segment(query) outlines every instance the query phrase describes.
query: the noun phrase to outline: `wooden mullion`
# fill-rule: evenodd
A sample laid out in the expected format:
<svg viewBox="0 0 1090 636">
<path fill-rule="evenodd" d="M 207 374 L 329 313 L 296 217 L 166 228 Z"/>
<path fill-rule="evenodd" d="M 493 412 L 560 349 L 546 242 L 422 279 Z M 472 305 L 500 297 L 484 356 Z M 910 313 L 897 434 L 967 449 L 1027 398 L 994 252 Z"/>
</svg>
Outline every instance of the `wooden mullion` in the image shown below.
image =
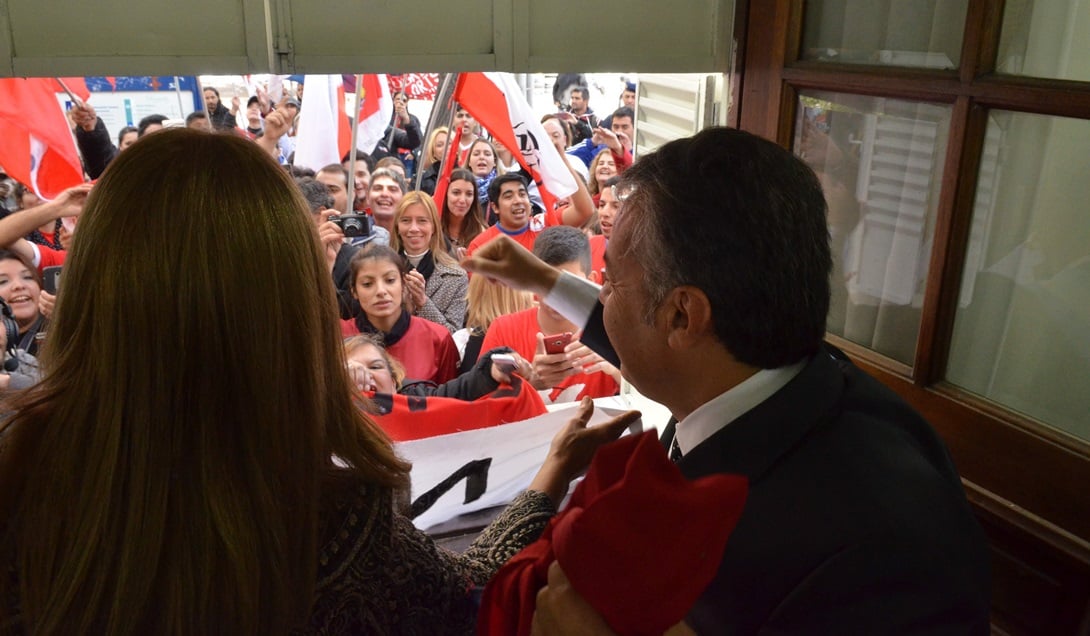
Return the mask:
<svg viewBox="0 0 1090 636">
<path fill-rule="evenodd" d="M 875 350 L 859 344 L 832 333 L 827 332 L 824 339 L 847 354 L 852 360 L 863 361 L 874 367 L 883 369 L 884 372 L 897 376 L 907 381 L 911 381 L 913 370 L 911 366 L 884 355 Z"/>
<path fill-rule="evenodd" d="M 970 232 L 979 164 L 986 130 L 986 117 L 982 109 L 974 109 L 968 97 L 958 97 L 953 109 L 927 280 L 925 289 L 914 369 L 914 380 L 919 385 L 928 385 L 944 377 Z"/>
<path fill-rule="evenodd" d="M 1002 75 L 992 75 L 978 79 L 972 84 L 971 93 L 976 103 L 990 108 L 1075 118 L 1090 119 L 1090 82 L 1083 82 Z"/>
<path fill-rule="evenodd" d="M 786 39 L 792 8 L 791 0 L 763 0 L 750 3 L 747 22 L 745 53 L 746 65 L 746 77 L 742 87 L 742 106 L 739 119 L 739 128 L 770 139 L 777 139 L 783 86 L 781 72 L 784 66 L 787 47 Z"/>
<path fill-rule="evenodd" d="M 1083 542 L 1090 542 L 1090 507 L 1086 506 L 1085 484 L 1090 483 L 1090 444 L 1068 437 L 1042 424 L 1032 422 L 998 406 L 949 385 L 921 387 L 866 360 L 853 358 L 860 367 L 902 396 L 930 422 L 946 442 L 960 474 L 966 479 L 1044 519 Z"/>
<path fill-rule="evenodd" d="M 938 71 L 917 69 L 846 65 L 835 65 L 811 62 L 802 62 L 783 70 L 782 75 L 784 80 L 800 88 L 814 89 L 928 102 L 951 103 L 961 94 L 968 92 L 959 80 L 955 71 Z"/>
<path fill-rule="evenodd" d="M 747 32 L 749 19 L 749 2 L 742 1 L 736 3 L 733 27 L 733 40 L 736 44 L 731 53 L 731 62 L 728 70 L 729 94 L 726 125 L 735 128 L 740 127 L 740 113 L 743 105 L 745 73 Z"/>
<path fill-rule="evenodd" d="M 969 0 L 966 21 L 966 26 L 961 55 L 961 63 L 959 69 L 959 77 L 963 83 L 970 83 L 977 77 L 994 71 L 1002 23 L 1003 0 Z"/>
</svg>

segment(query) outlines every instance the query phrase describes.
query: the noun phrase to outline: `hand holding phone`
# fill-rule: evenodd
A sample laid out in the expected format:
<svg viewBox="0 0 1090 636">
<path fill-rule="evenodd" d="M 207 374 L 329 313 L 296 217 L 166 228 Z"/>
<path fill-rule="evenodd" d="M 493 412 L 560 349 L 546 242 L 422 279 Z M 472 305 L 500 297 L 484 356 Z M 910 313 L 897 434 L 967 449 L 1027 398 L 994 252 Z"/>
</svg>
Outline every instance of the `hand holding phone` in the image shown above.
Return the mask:
<svg viewBox="0 0 1090 636">
<path fill-rule="evenodd" d="M 551 354 L 558 354 L 563 353 L 566 346 L 571 342 L 573 334 L 570 332 L 565 332 L 560 334 L 548 335 L 544 337 L 544 344 L 546 353 Z"/>
<path fill-rule="evenodd" d="M 55 296 L 59 287 L 62 268 L 61 266 L 51 266 L 43 269 L 43 284 L 42 289 L 47 292 Z"/>
<path fill-rule="evenodd" d="M 509 374 L 518 370 L 518 363 L 516 359 L 513 355 L 504 353 L 498 353 L 491 356 L 491 361 L 502 373 Z"/>
</svg>

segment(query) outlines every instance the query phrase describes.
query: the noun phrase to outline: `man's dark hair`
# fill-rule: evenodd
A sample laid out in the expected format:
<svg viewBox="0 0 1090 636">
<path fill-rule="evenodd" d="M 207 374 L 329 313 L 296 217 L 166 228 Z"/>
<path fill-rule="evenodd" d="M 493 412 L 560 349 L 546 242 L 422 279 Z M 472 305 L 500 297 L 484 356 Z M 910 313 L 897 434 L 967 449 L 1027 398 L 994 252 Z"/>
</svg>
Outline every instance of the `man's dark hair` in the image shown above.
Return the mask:
<svg viewBox="0 0 1090 636">
<path fill-rule="evenodd" d="M 312 169 L 302 166 L 288 165 L 290 166 L 286 166 L 290 175 L 294 178 L 310 177 L 312 178 L 316 176 L 316 172 Z"/>
<path fill-rule="evenodd" d="M 350 177 L 347 170 L 340 164 L 334 163 L 332 164 L 328 164 L 317 171 L 315 176 L 321 173 L 332 173 L 341 175 L 344 178 L 346 185 Z"/>
<path fill-rule="evenodd" d="M 634 111 L 629 107 L 625 106 L 621 106 L 614 111 L 611 116 L 613 119 L 622 118 L 628 118 L 634 120 Z"/>
<path fill-rule="evenodd" d="M 139 132 L 137 127 L 131 126 L 126 126 L 119 130 L 118 137 L 118 145 L 120 146 L 123 140 L 126 135 L 133 132 L 137 132 L 139 137 Z"/>
<path fill-rule="evenodd" d="M 168 119 L 166 116 L 159 114 L 154 114 L 146 116 L 140 120 L 137 127 L 138 131 L 138 137 L 142 137 L 149 126 L 157 124 L 161 125 Z"/>
<path fill-rule="evenodd" d="M 376 168 L 376 160 L 369 154 L 365 152 L 357 150 L 356 155 L 356 161 L 365 163 L 368 167 L 368 172 L 373 172 Z M 349 162 L 351 155 L 351 151 L 342 158 L 342 164 Z"/>
<path fill-rule="evenodd" d="M 302 193 L 311 213 L 316 213 L 324 209 L 332 208 L 334 204 L 334 198 L 327 186 L 311 177 L 303 177 L 296 179 L 296 183 Z"/>
<path fill-rule="evenodd" d="M 629 229 L 630 249 L 645 267 L 644 284 L 649 299 L 645 317 L 647 321 L 672 288 L 690 284 L 702 290 L 710 300 L 716 336 L 739 362 L 762 368 L 774 368 L 800 361 L 817 351 L 823 339 L 829 303 L 831 262 L 825 200 L 818 178 L 804 162 L 780 146 L 749 133 L 729 128 L 709 128 L 690 138 L 672 141 L 639 161 L 623 173 L 621 188 L 630 191 L 622 216 L 637 216 L 623 222 Z"/>
<path fill-rule="evenodd" d="M 260 99 L 255 95 L 248 98 L 247 103 L 247 105 L 246 103 L 247 108 L 256 103 L 260 106 Z"/>
<path fill-rule="evenodd" d="M 206 120 L 210 119 L 205 111 L 194 111 L 189 114 L 185 119 L 186 127 L 194 121 L 203 119 Z"/>
<path fill-rule="evenodd" d="M 207 87 L 203 87 L 202 93 L 205 91 L 212 91 L 219 99 L 220 95 L 219 90 L 211 86 L 205 86 Z"/>
<path fill-rule="evenodd" d="M 504 183 L 519 182 L 524 187 L 528 187 L 528 183 L 524 176 L 518 172 L 511 172 L 496 176 L 489 185 L 488 192 L 489 201 L 495 203 L 499 198 L 501 187 Z"/>
<path fill-rule="evenodd" d="M 533 249 L 533 254 L 546 263 L 553 266 L 559 266 L 574 262 L 578 262 L 585 275 L 591 271 L 591 251 L 588 237 L 580 229 L 573 227 L 560 225 L 547 227 L 535 238 Z"/>
<path fill-rule="evenodd" d="M 581 94 L 582 98 L 585 102 L 589 102 L 589 88 L 586 86 L 576 86 L 571 89 L 570 94 L 573 94 L 577 92 Z"/>
</svg>

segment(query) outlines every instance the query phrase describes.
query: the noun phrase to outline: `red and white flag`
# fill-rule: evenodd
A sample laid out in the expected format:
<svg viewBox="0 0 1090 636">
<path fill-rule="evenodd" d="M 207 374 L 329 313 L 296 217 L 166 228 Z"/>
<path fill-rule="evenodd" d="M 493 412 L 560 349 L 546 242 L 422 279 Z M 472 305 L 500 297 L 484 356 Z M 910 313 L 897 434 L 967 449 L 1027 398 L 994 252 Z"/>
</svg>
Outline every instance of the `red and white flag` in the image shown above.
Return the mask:
<svg viewBox="0 0 1090 636">
<path fill-rule="evenodd" d="M 391 92 L 404 91 L 410 99 L 427 100 L 434 100 L 438 88 L 439 78 L 439 73 L 409 73 L 405 74 L 388 76 Z"/>
<path fill-rule="evenodd" d="M 393 105 L 386 74 L 363 74 L 362 79 L 362 89 L 358 119 L 357 150 L 367 153 L 371 153 L 382 139 L 393 115 Z"/>
<path fill-rule="evenodd" d="M 539 121 L 534 115 L 521 90 L 511 74 L 492 72 L 470 72 L 459 75 L 453 98 L 468 111 L 498 142 L 508 149 L 519 162 L 532 176 L 539 188 L 547 209 L 551 210 L 556 199 L 575 193 L 577 186 L 565 160 L 554 147 Z"/>
<path fill-rule="evenodd" d="M 343 81 L 340 75 L 305 75 L 305 94 L 301 105 L 299 127 L 296 139 L 294 164 L 310 168 L 316 171 L 329 164 L 339 163 L 351 146 L 351 132 L 345 109 Z"/>
<path fill-rule="evenodd" d="M 0 164 L 10 176 L 33 189 L 42 199 L 52 199 L 66 189 L 84 182 L 81 162 L 66 116 L 57 99 L 57 93 L 64 91 L 55 78 L 0 78 L 0 144 Z M 87 99 L 86 85 L 81 81 L 66 83 L 82 99 Z"/>
</svg>

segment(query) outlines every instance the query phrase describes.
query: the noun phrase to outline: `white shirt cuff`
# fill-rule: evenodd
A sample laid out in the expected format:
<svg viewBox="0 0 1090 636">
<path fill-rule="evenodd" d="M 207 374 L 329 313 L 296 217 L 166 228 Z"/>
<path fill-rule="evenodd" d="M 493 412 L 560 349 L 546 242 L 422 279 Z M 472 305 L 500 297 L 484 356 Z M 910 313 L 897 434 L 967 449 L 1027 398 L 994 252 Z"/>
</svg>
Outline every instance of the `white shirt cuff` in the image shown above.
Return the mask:
<svg viewBox="0 0 1090 636">
<path fill-rule="evenodd" d="M 544 298 L 543 302 L 573 323 L 581 327 L 586 325 L 598 301 L 600 287 L 588 279 L 577 276 L 569 272 L 562 272 L 557 282 Z"/>
</svg>

